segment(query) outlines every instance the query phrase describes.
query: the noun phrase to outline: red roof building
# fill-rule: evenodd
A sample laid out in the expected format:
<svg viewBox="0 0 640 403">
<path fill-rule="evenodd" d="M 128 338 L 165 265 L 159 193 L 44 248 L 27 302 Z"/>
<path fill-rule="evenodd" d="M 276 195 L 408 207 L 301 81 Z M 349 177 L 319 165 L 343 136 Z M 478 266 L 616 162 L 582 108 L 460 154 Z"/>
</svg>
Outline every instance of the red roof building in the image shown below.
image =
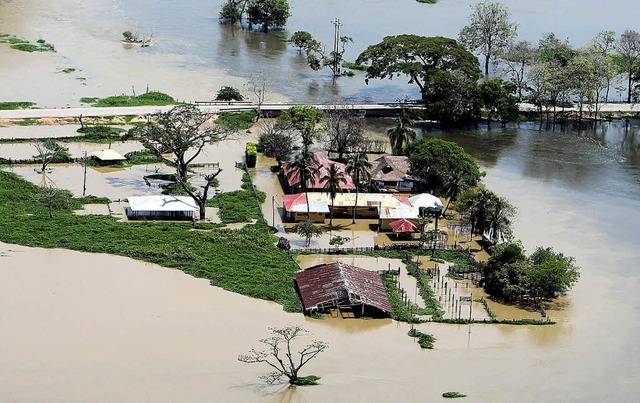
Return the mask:
<svg viewBox="0 0 640 403">
<path fill-rule="evenodd" d="M 376 272 L 338 262 L 334 263 L 317 265 L 295 273 L 296 282 L 306 311 L 321 311 L 331 307 L 360 307 L 364 313 L 365 307 L 372 307 L 386 314 L 390 314 L 392 311 L 381 276 Z"/>
<path fill-rule="evenodd" d="M 322 181 L 322 178 L 327 175 L 328 169 L 331 164 L 335 164 L 338 170 L 344 173 L 346 183 L 341 183 L 341 187 L 342 191 L 350 191 L 355 190 L 355 185 L 351 176 L 346 173 L 346 165 L 342 163 L 332 161 L 325 156 L 315 152 L 314 157 L 318 167 L 318 173 L 307 181 L 307 189 L 310 191 L 324 191 L 326 181 Z M 294 192 L 299 190 L 300 178 L 297 172 L 290 174 L 291 171 L 290 164 L 284 163 L 282 169 L 283 167 L 284 178 L 290 190 Z"/>
</svg>

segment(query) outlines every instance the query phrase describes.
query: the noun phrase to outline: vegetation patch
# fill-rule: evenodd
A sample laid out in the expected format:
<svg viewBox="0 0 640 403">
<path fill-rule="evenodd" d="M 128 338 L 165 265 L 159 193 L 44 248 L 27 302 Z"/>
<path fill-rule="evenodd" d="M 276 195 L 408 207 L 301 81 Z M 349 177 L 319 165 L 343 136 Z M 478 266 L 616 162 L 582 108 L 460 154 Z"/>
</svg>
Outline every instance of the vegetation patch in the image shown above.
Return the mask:
<svg viewBox="0 0 640 403">
<path fill-rule="evenodd" d="M 466 395 L 462 393 L 454 391 L 448 391 L 450 392 L 446 392 L 442 393 L 442 397 L 449 398 L 462 398 L 466 397 Z M 418 0 L 416 1 L 420 1 L 422 0 Z"/>
<path fill-rule="evenodd" d="M 418 338 L 418 343 L 422 349 L 433 349 L 436 339 L 433 335 L 424 333 L 414 328 L 408 332 L 409 337 Z"/>
<path fill-rule="evenodd" d="M 127 140 L 121 136 L 125 130 L 121 128 L 118 128 L 105 125 L 93 125 L 91 126 L 85 126 L 76 130 L 78 131 L 76 132 L 84 134 L 84 138 L 88 140 Z"/>
<path fill-rule="evenodd" d="M 250 128 L 255 121 L 257 115 L 256 111 L 252 110 L 251 111 L 235 112 L 224 112 L 220 113 L 214 122 L 226 128 L 237 130 L 246 130 Z"/>
<path fill-rule="evenodd" d="M 245 173 L 242 179 L 241 190 L 218 194 L 208 201 L 208 206 L 220 207 L 219 215 L 223 223 L 228 223 L 249 222 L 255 219 L 262 219 L 262 214 L 259 205 L 265 201 L 266 195 L 264 192 L 257 190 L 257 198 L 252 188 L 252 184 L 249 176 Z"/>
<path fill-rule="evenodd" d="M 318 385 L 321 378 L 317 376 L 313 375 L 308 375 L 310 376 L 305 376 L 297 378 L 296 380 L 291 383 L 299 386 L 303 386 Z"/>
<path fill-rule="evenodd" d="M 62 72 L 68 74 L 76 71 L 76 69 L 74 68 L 66 68 L 62 70 Z"/>
<path fill-rule="evenodd" d="M 270 227 L 262 220 L 238 230 L 213 228 L 209 231 L 193 231 L 191 223 L 175 222 L 121 222 L 110 216 L 81 216 L 73 214 L 73 210 L 83 209 L 81 199 L 71 198 L 68 204 L 55 205 L 53 219 L 49 219 L 48 204 L 35 197 L 41 193 L 41 188 L 9 172 L 0 172 L 0 241 L 34 247 L 63 248 L 80 251 L 111 254 L 129 257 L 181 270 L 193 276 L 210 280 L 211 284 L 243 295 L 278 302 L 288 311 L 302 312 L 302 306 L 293 286 L 294 271 L 298 268 L 288 254 L 275 246 L 276 238 L 270 231 Z"/>
<path fill-rule="evenodd" d="M 117 107 L 140 106 L 157 106 L 172 105 L 177 103 L 174 98 L 166 94 L 159 92 L 150 92 L 135 96 L 129 96 L 125 95 L 113 96 L 105 98 L 91 98 L 85 97 L 81 98 L 81 102 L 94 104 L 91 106 L 100 107 Z"/>
<path fill-rule="evenodd" d="M 359 64 L 352 62 L 347 61 L 343 61 L 341 66 L 348 69 L 354 70 L 367 71 L 369 67 L 369 66 L 363 64 Z"/>
<path fill-rule="evenodd" d="M 34 102 L 22 101 L 18 101 L 16 102 L 0 102 L 0 110 L 9 110 L 26 109 L 36 104 Z"/>
</svg>

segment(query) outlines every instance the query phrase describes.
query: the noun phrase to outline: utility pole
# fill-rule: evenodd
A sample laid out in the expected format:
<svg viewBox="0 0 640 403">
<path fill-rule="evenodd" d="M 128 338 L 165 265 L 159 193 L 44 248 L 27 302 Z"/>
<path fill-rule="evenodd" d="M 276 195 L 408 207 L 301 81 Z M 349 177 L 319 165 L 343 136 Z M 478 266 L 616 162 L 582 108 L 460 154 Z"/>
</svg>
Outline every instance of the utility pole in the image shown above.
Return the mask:
<svg viewBox="0 0 640 403">
<path fill-rule="evenodd" d="M 342 24 L 337 16 L 333 22 L 334 27 L 333 50 L 333 68 L 334 76 L 338 74 L 339 70 L 338 62 L 338 57 L 340 38 L 340 27 Z"/>
<path fill-rule="evenodd" d="M 82 196 L 84 197 L 86 194 L 86 187 L 87 167 L 87 153 L 88 152 L 84 151 L 82 160 L 83 162 L 83 172 L 84 170 L 83 177 L 83 191 Z"/>
</svg>

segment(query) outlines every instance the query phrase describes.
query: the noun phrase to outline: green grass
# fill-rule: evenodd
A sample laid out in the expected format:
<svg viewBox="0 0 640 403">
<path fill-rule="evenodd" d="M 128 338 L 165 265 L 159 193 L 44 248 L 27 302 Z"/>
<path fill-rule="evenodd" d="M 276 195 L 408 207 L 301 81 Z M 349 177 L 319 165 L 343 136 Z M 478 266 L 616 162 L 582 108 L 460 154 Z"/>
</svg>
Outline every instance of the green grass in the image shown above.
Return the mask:
<svg viewBox="0 0 640 403">
<path fill-rule="evenodd" d="M 366 65 L 353 63 L 354 62 L 343 61 L 341 65 L 343 67 L 352 70 L 368 71 L 369 66 Z"/>
<path fill-rule="evenodd" d="M 74 72 L 77 70 L 74 68 L 66 68 L 61 71 L 64 73 L 68 73 L 66 74 Z"/>
<path fill-rule="evenodd" d="M 15 102 L 0 102 L 0 110 L 9 110 L 26 109 L 36 104 L 34 102 L 22 101 L 17 101 Z"/>
<path fill-rule="evenodd" d="M 1 171 L 0 176 L 0 241 L 34 247 L 57 248 L 125 256 L 181 270 L 195 277 L 208 279 L 212 285 L 252 297 L 278 302 L 288 311 L 302 312 L 302 306 L 293 286 L 293 274 L 297 267 L 289 255 L 274 245 L 277 239 L 263 220 L 238 230 L 220 229 L 215 228 L 205 231 L 193 231 L 190 223 L 144 221 L 138 222 L 118 222 L 116 218 L 105 216 L 81 216 L 72 214 L 72 210 L 81 208 L 81 200 L 73 199 L 71 205 L 55 208 L 53 219 L 49 219 L 47 205 L 34 199 L 40 188 L 11 173 Z"/>
<path fill-rule="evenodd" d="M 88 125 L 81 128 L 77 129 L 77 132 L 84 135 L 84 139 L 89 140 L 108 141 L 119 140 L 124 140 L 128 139 L 121 135 L 126 131 L 121 128 L 116 127 L 112 127 L 105 125 Z M 125 136 L 128 137 L 126 133 Z"/>
<path fill-rule="evenodd" d="M 113 96 L 105 98 L 96 98 L 84 97 L 80 99 L 81 102 L 94 104 L 91 106 L 100 107 L 116 107 L 139 106 L 160 106 L 176 104 L 177 102 L 169 95 L 159 92 L 149 92 L 136 96 L 129 96 L 125 95 Z"/>
<path fill-rule="evenodd" d="M 418 338 L 418 343 L 422 349 L 433 349 L 436 339 L 433 335 L 424 333 L 414 328 L 407 333 L 411 337 Z"/>
<path fill-rule="evenodd" d="M 246 130 L 250 128 L 255 122 L 256 115 L 256 111 L 252 111 L 238 112 L 221 112 L 215 122 L 216 123 L 222 126 L 230 129 L 241 130 Z"/>
<path fill-rule="evenodd" d="M 30 52 L 40 52 L 55 51 L 54 46 L 48 43 L 43 40 L 38 40 L 36 44 L 32 44 L 25 40 L 18 38 L 12 37 L 14 38 L 9 38 L 8 42 L 11 43 L 10 48 L 21 51 Z"/>
<path fill-rule="evenodd" d="M 249 222 L 253 220 L 263 218 L 257 202 L 263 203 L 266 197 L 264 192 L 258 190 L 258 201 L 251 187 L 251 182 L 246 172 L 242 179 L 242 189 L 230 192 L 226 192 L 215 196 L 209 200 L 208 205 L 220 208 L 219 215 L 223 223 L 228 223 Z"/>
</svg>

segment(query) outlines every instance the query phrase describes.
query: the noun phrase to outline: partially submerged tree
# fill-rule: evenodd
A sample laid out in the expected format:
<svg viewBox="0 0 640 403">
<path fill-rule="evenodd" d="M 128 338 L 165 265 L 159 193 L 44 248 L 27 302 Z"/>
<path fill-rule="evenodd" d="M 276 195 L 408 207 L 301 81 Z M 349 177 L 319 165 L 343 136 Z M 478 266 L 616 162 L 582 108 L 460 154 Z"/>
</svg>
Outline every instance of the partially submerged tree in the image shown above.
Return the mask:
<svg viewBox="0 0 640 403">
<path fill-rule="evenodd" d="M 229 86 L 223 86 L 217 93 L 215 99 L 217 101 L 243 101 L 244 99 L 240 91 L 233 87 Z"/>
<path fill-rule="evenodd" d="M 39 160 L 41 167 L 41 172 L 44 172 L 49 164 L 59 162 L 69 162 L 72 160 L 67 148 L 63 147 L 50 138 L 33 144 L 38 154 L 33 157 Z"/>
<path fill-rule="evenodd" d="M 517 25 L 510 21 L 510 15 L 508 9 L 500 3 L 481 2 L 471 6 L 473 11 L 469 18 L 469 24 L 461 29 L 459 36 L 459 41 L 469 49 L 474 50 L 483 55 L 485 59 L 484 64 L 484 70 L 485 80 L 488 79 L 490 62 L 500 51 L 508 46 L 516 35 Z"/>
<path fill-rule="evenodd" d="M 341 75 L 341 66 L 343 61 L 343 57 L 346 49 L 346 45 L 353 42 L 352 38 L 348 36 L 340 36 L 336 49 L 329 52 L 327 52 L 324 46 L 319 42 L 312 39 L 305 47 L 307 57 L 307 61 L 310 68 L 317 71 L 325 67 L 330 69 L 334 77 L 337 77 Z"/>
<path fill-rule="evenodd" d="M 328 106 L 324 114 L 326 121 L 326 138 L 329 145 L 329 150 L 338 154 L 338 160 L 343 161 L 344 154 L 357 148 L 364 141 L 364 117 L 355 110 L 351 104 L 345 103 L 337 103 Z"/>
<path fill-rule="evenodd" d="M 621 35 L 616 44 L 616 48 L 621 57 L 621 69 L 627 76 L 628 85 L 627 98 L 627 103 L 630 103 L 633 89 L 634 70 L 636 69 L 636 65 L 640 60 L 640 33 L 633 30 L 626 30 Z"/>
<path fill-rule="evenodd" d="M 290 7 L 287 0 L 248 0 L 246 12 L 250 28 L 253 24 L 257 24 L 261 25 L 261 30 L 266 33 L 271 28 L 280 28 L 286 25 L 287 20 L 290 15 Z"/>
<path fill-rule="evenodd" d="M 303 31 L 295 31 L 288 41 L 295 47 L 298 48 L 298 53 L 302 53 L 302 51 L 306 50 L 311 45 L 313 41 L 313 37 L 309 32 Z"/>
<path fill-rule="evenodd" d="M 456 209 L 467 221 L 471 223 L 471 234 L 478 234 L 482 236 L 486 235 L 492 242 L 496 243 L 502 239 L 511 240 L 511 228 L 512 220 L 517 211 L 515 207 L 510 204 L 508 200 L 485 188 L 477 189 L 469 189 L 461 194 L 455 204 Z"/>
<path fill-rule="evenodd" d="M 464 77 L 475 82 L 480 76 L 478 59 L 453 39 L 441 37 L 426 37 L 415 35 L 399 35 L 385 37 L 382 42 L 370 46 L 357 57 L 356 64 L 369 64 L 366 75 L 366 79 L 391 79 L 402 74 L 408 76 L 410 85 L 416 83 L 425 101 L 430 88 L 433 76 L 436 72 L 458 72 Z"/>
<path fill-rule="evenodd" d="M 506 73 L 510 75 L 512 84 L 517 95 L 517 100 L 520 102 L 523 98 L 523 94 L 527 89 L 526 74 L 526 70 L 534 61 L 536 57 L 536 52 L 532 45 L 526 41 L 519 42 L 510 44 L 499 52 L 498 55 L 504 67 L 503 68 Z"/>
<path fill-rule="evenodd" d="M 290 168 L 287 179 L 290 180 L 297 177 L 299 181 L 299 187 L 305 194 L 307 209 L 307 218 L 309 218 L 310 212 L 310 205 L 308 195 L 308 185 L 319 172 L 320 167 L 313 154 L 310 150 L 303 149 L 294 159 L 288 166 Z"/>
<path fill-rule="evenodd" d="M 188 183 L 189 166 L 200 154 L 206 145 L 222 140 L 227 136 L 228 130 L 210 122 L 211 116 L 200 111 L 197 107 L 189 105 L 180 105 L 165 113 L 159 113 L 156 120 L 138 128 L 135 134 L 143 143 L 160 144 L 164 150 L 173 154 L 176 167 L 176 181 L 187 194 L 192 197 L 198 206 L 200 219 L 206 219 L 206 204 L 209 188 L 216 183 L 216 177 L 221 172 L 221 168 L 203 177 L 205 182 L 201 187 L 202 192 L 194 188 Z"/>
<path fill-rule="evenodd" d="M 258 351 L 253 349 L 247 354 L 238 356 L 239 361 L 247 363 L 264 363 L 271 367 L 273 371 L 260 377 L 269 383 L 273 383 L 283 377 L 287 377 L 289 384 L 314 384 L 318 377 L 300 377 L 299 372 L 308 362 L 327 349 L 328 345 L 325 342 L 314 340 L 299 351 L 296 358 L 294 344 L 296 339 L 308 332 L 300 326 L 288 326 L 283 328 L 270 328 L 271 336 L 265 339 L 259 341 L 266 346 L 265 350 Z"/>
<path fill-rule="evenodd" d="M 322 233 L 322 229 L 318 226 L 314 225 L 311 221 L 307 219 L 299 222 L 291 228 L 297 234 L 305 238 L 305 245 L 306 247 L 310 246 L 311 238 L 314 237 L 319 237 Z"/>
<path fill-rule="evenodd" d="M 488 127 L 491 128 L 491 122 L 495 117 L 499 117 L 503 124 L 507 122 L 518 118 L 519 111 L 516 98 L 507 91 L 507 83 L 497 79 L 492 79 L 484 82 L 479 85 L 479 92 L 482 99 L 484 108 L 487 114 Z"/>
</svg>

